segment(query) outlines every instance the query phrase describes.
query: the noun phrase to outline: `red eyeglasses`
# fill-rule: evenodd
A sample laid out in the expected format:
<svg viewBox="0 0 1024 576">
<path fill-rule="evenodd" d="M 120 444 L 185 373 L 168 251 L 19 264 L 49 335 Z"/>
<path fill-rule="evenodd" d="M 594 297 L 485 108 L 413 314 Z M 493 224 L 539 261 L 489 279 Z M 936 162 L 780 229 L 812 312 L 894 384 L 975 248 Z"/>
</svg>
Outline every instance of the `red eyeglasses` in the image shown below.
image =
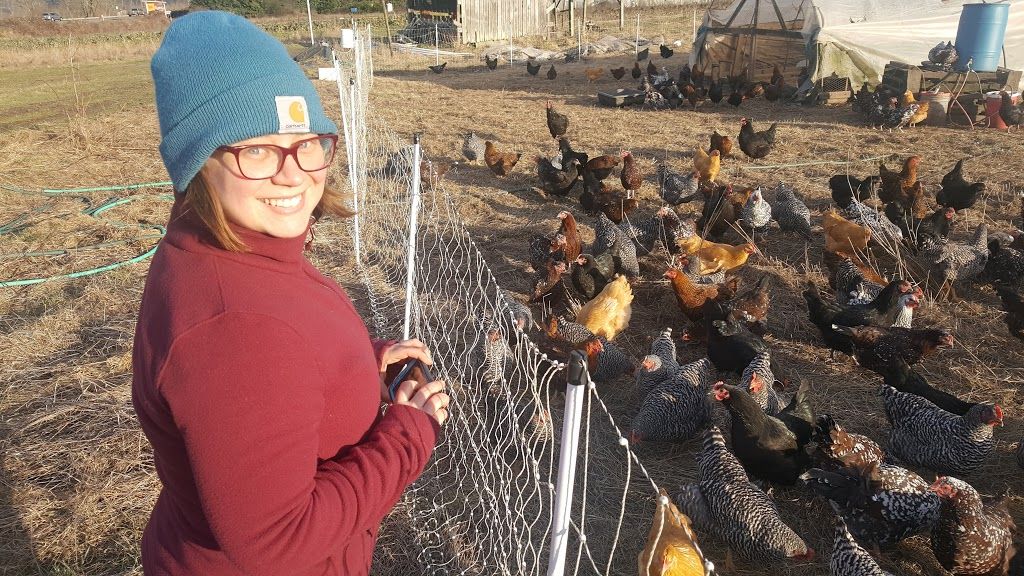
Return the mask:
<svg viewBox="0 0 1024 576">
<path fill-rule="evenodd" d="M 306 172 L 315 172 L 327 168 L 331 163 L 335 154 L 338 136 L 333 134 L 325 134 L 298 141 L 289 147 L 283 147 L 272 144 L 259 144 L 236 146 L 221 146 L 216 149 L 231 153 L 234 157 L 240 174 L 243 178 L 251 180 L 260 180 L 272 178 L 280 172 L 287 157 L 292 156 L 300 169 Z"/>
</svg>

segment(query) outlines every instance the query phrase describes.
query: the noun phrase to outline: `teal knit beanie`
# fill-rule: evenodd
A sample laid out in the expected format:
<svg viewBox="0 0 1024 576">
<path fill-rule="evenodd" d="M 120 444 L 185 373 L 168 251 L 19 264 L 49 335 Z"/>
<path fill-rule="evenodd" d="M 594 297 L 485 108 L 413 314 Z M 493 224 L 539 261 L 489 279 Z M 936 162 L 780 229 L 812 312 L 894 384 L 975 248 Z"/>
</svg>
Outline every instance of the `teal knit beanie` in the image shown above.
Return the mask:
<svg viewBox="0 0 1024 576">
<path fill-rule="evenodd" d="M 325 114 L 315 88 L 281 43 L 242 17 L 221 11 L 202 11 L 173 20 L 151 62 L 161 134 L 160 151 L 176 191 L 183 192 L 217 147 L 259 136 L 281 133 L 337 133 L 337 127 Z"/>
</svg>

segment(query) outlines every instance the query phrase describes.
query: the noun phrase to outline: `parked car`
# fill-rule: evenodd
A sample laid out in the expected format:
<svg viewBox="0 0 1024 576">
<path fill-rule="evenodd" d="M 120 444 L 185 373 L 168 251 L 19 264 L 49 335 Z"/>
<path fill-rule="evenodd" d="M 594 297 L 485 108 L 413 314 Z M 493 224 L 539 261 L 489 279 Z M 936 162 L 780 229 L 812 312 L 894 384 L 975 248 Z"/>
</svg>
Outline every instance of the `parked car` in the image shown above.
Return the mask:
<svg viewBox="0 0 1024 576">
<path fill-rule="evenodd" d="M 131 8 L 128 13 L 129 16 L 144 16 L 146 15 L 145 11 L 139 8 Z"/>
<path fill-rule="evenodd" d="M 56 22 L 62 19 L 59 13 L 53 12 L 47 12 L 43 14 L 43 21 L 51 21 Z"/>
</svg>

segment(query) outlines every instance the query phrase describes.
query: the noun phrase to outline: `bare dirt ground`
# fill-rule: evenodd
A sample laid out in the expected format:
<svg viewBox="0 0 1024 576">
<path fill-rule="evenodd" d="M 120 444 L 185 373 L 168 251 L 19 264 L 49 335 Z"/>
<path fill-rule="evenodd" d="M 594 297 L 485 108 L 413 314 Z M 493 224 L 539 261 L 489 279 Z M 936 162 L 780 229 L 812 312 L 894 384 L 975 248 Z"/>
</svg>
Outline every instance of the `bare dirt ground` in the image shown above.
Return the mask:
<svg viewBox="0 0 1024 576">
<path fill-rule="evenodd" d="M 545 99 L 570 116 L 569 135 L 576 146 L 594 154 L 632 150 L 647 177 L 637 215 L 651 214 L 661 205 L 653 178 L 655 160 L 686 170 L 694 146 L 705 145 L 712 130 L 736 136 L 741 116 L 752 118 L 758 130 L 778 121 L 778 146 L 766 159 L 752 162 L 740 157 L 725 161 L 720 180 L 740 185 L 790 183 L 807 199 L 815 225 L 830 202 L 827 180 L 833 173 L 874 174 L 878 163 L 824 164 L 892 154 L 923 156 L 921 175 L 930 193 L 957 159 L 966 157 L 969 178 L 988 178 L 988 196 L 956 223 L 954 238 L 961 241 L 983 220 L 994 230 L 1009 230 L 1020 209 L 1015 192 L 1024 189 L 1020 168 L 1024 142 L 1020 133 L 927 126 L 890 135 L 862 127 L 849 107 L 826 108 L 751 101 L 737 109 L 727 106 L 660 112 L 599 107 L 595 91 L 635 85 L 632 79 L 587 81 L 584 68 L 632 66 L 632 55 L 608 56 L 574 64 L 557 63 L 557 80 L 529 77 L 521 63 L 488 71 L 479 60 L 453 61 L 440 76 L 425 69 L 434 59 L 390 58 L 385 48 L 375 53 L 377 73 L 371 105 L 399 134 L 423 133 L 426 153 L 435 160 L 461 162 L 446 175 L 447 189 L 456 195 L 463 218 L 502 285 L 522 298 L 531 289 L 526 242 L 532 234 L 554 230 L 560 209 L 575 210 L 589 240 L 591 219 L 582 215 L 575 199 L 547 199 L 535 190 L 532 156 L 556 151 L 543 119 Z M 140 433 L 130 406 L 130 341 L 147 266 L 146 262 L 90 277 L 0 290 L 0 470 L 0 534 L 0 565 L 14 574 L 139 574 L 137 543 L 158 488 L 147 441 Z M 79 214 L 85 202 L 72 197 L 49 199 L 14 190 L 126 184 L 164 180 L 155 110 L 149 105 L 131 116 L 71 117 L 68 122 L 8 130 L 0 138 L 0 227 L 28 211 L 32 226 L 0 235 L 3 255 L 135 238 L 138 232 Z M 957 345 L 925 361 L 920 369 L 933 384 L 970 400 L 998 402 L 1004 409 L 1006 425 L 996 430 L 997 448 L 982 468 L 966 478 L 986 496 L 1009 495 L 1013 518 L 1024 523 L 1024 486 L 1012 453 L 1024 433 L 1020 385 L 1024 378 L 1024 344 L 1008 335 L 997 299 L 990 288 L 968 282 L 960 288 L 961 303 L 927 301 L 914 324 L 951 328 Z M 774 230 L 757 242 L 761 251 L 740 273 L 748 285 L 764 273 L 772 277 L 771 343 L 778 358 L 812 384 L 813 405 L 852 430 L 885 442 L 888 426 L 874 390 L 881 380 L 840 355 L 832 360 L 808 320 L 800 292 L 807 277 L 823 285 L 820 238 L 806 245 L 797 237 Z M 684 321 L 662 276 L 667 260 L 663 252 L 643 260 L 644 279 L 635 288 L 633 320 L 618 342 L 635 357 L 645 355 L 651 338 L 666 325 L 681 333 Z M 814 562 L 785 567 L 741 566 L 734 574 L 827 574 L 832 524 L 826 507 L 800 488 L 780 488 L 773 493 L 784 515 L 820 554 Z M 0 280 L 57 274 L 130 258 L 152 245 L 144 240 L 56 257 L 0 258 Z M 636 450 L 656 481 L 670 490 L 694 477 L 692 443 L 681 445 L 643 445 Z M 499 181 L 481 164 L 465 164 L 459 152 L 463 133 L 472 131 L 525 155 L 511 177 Z M 941 574 L 928 560 L 927 540 L 920 537 L 883 556 L 883 566 L 897 574 Z M 378 573 L 412 573 L 409 545 L 401 523 L 390 523 L 382 538 Z M 152 191 L 139 191 L 143 198 L 110 212 L 118 222 L 162 224 L 169 206 Z M 640 400 L 626 378 L 601 390 L 618 422 L 627 425 Z M 616 494 L 596 494 L 590 505 L 614 517 Z M 332 115 L 339 117 L 334 85 L 319 86 Z M 684 58 L 682 49 L 671 60 L 654 59 L 676 74 Z M 611 437 L 594 466 L 617 458 Z M 725 557 L 722 545 L 710 538 L 705 547 L 718 562 Z M 680 347 L 686 360 L 704 355 L 696 346 Z M 85 194 L 93 205 L 118 192 Z M 641 542 L 647 527 L 623 539 Z M 688 38 L 691 18 L 680 15 Z"/>
</svg>

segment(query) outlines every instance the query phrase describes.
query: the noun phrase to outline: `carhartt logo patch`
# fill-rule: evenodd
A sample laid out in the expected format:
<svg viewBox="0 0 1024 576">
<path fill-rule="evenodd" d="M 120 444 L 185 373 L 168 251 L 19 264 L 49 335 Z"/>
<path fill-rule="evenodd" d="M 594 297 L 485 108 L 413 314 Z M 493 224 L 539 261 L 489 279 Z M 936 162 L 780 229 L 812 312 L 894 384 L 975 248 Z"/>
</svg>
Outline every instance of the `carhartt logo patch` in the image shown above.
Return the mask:
<svg viewBox="0 0 1024 576">
<path fill-rule="evenodd" d="M 298 96 L 275 96 L 279 122 L 279 126 L 278 133 L 306 133 L 310 131 L 310 126 L 308 114 L 308 109 L 304 97 Z"/>
</svg>

